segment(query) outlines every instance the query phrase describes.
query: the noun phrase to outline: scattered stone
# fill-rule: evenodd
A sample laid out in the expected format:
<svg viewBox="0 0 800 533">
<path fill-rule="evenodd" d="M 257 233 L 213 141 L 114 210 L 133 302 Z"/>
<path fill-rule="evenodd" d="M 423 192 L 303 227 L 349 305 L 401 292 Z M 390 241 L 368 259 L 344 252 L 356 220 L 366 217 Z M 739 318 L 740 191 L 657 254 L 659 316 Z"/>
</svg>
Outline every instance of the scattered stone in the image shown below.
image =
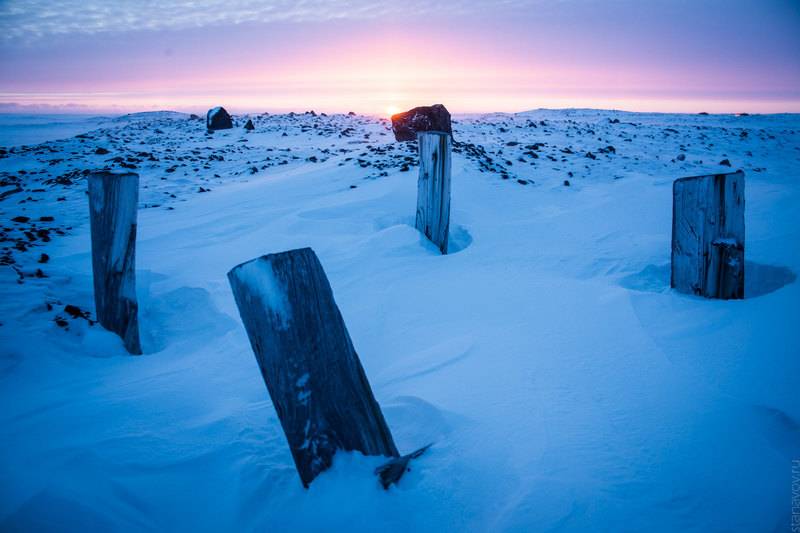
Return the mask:
<svg viewBox="0 0 800 533">
<path fill-rule="evenodd" d="M 723 166 L 731 167 L 731 164 L 729 160 L 727 159 L 723 159 L 719 164 Z"/>
<path fill-rule="evenodd" d="M 248 131 L 253 131 L 255 128 L 253 123 L 251 119 L 248 119 L 245 125 L 244 124 L 244 129 Z"/>
<path fill-rule="evenodd" d="M 45 264 L 43 263 L 48 263 L 48 262 L 50 258 L 48 254 L 44 253 L 42 253 L 39 258 L 38 263 Z"/>
<path fill-rule="evenodd" d="M 105 155 L 110 153 L 109 150 L 106 149 L 102 147 L 98 147 L 95 151 L 94 153 L 97 155 Z"/>
<path fill-rule="evenodd" d="M 19 216 L 12 218 L 13 223 L 14 222 L 21 223 L 27 223 L 30 219 L 29 217 L 25 216 Z"/>
<path fill-rule="evenodd" d="M 64 307 L 64 312 L 71 316 L 73 318 L 78 318 L 83 316 L 83 313 L 80 308 L 74 305 L 69 304 Z"/>
<path fill-rule="evenodd" d="M 679 155 L 675 158 L 679 161 L 685 161 L 686 157 L 686 155 L 682 153 L 681 154 L 677 154 Z"/>
<path fill-rule="evenodd" d="M 564 180 L 563 183 L 563 185 L 569 187 L 571 184 L 569 180 Z"/>
<path fill-rule="evenodd" d="M 90 318 L 91 315 L 89 311 L 82 310 L 77 306 L 69 304 L 64 307 L 64 312 L 74 319 L 81 318 L 87 320 L 90 326 L 95 324 L 95 321 Z"/>
</svg>

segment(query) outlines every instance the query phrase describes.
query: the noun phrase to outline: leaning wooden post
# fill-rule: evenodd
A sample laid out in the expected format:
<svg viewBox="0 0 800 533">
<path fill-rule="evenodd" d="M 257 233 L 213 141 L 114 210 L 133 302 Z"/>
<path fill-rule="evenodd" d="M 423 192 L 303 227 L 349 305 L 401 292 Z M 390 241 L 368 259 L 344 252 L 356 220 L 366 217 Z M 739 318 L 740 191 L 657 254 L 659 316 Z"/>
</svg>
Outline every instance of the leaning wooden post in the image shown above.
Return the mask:
<svg viewBox="0 0 800 533">
<path fill-rule="evenodd" d="M 744 299 L 744 257 L 745 253 L 744 194 L 744 172 L 738 171 L 733 173 L 681 178 L 675 181 L 673 187 L 673 214 L 671 286 L 682 292 L 713 298 L 726 299 Z"/>
<path fill-rule="evenodd" d="M 365 455 L 398 457 L 398 451 L 355 351 L 322 266 L 312 249 L 304 248 L 260 257 L 236 266 L 227 274 L 239 311 L 268 390 L 286 436 L 303 486 L 308 487 L 318 474 L 329 467 L 337 450 L 358 451 Z"/>
<path fill-rule="evenodd" d="M 420 231 L 438 247 L 443 254 L 447 254 L 448 244 L 450 209 L 451 155 L 451 134 L 443 132 L 420 132 L 417 136 L 419 144 L 420 171 L 418 181 L 418 189 L 416 219 L 416 228 Z"/>
<path fill-rule="evenodd" d="M 115 173 L 103 171 L 89 174 L 88 181 L 92 250 L 92 260 L 95 304 L 98 321 L 103 327 L 120 335 L 129 353 L 137 355 L 142 353 L 139 336 L 135 282 L 135 249 L 137 218 L 139 176 L 134 173 Z"/>
</svg>

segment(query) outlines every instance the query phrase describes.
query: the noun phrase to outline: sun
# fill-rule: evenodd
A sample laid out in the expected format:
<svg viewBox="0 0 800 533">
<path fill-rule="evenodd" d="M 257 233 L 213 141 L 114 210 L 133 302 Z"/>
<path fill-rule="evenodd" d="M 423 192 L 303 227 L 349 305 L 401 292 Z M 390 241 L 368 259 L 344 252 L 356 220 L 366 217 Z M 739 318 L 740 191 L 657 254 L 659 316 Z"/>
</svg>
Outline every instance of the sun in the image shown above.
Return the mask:
<svg viewBox="0 0 800 533">
<path fill-rule="evenodd" d="M 400 112 L 401 110 L 398 106 L 392 105 L 388 105 L 385 110 L 386 114 L 390 117 Z"/>
</svg>

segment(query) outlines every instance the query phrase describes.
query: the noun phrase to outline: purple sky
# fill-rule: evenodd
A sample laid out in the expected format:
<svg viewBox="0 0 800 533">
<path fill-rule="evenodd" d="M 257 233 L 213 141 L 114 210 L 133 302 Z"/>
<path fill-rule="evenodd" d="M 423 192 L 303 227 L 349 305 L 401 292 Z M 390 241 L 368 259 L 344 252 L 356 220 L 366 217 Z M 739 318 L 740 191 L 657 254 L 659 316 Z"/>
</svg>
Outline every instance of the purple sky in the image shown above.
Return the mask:
<svg viewBox="0 0 800 533">
<path fill-rule="evenodd" d="M 793 0 L 675 0 L 535 1 L 511 0 L 411 0 L 377 3 L 360 0 L 183 0 L 175 2 L 144 0 L 0 0 L 0 111 L 17 109 L 100 112 L 169 109 L 200 111 L 219 103 L 234 111 L 288 110 L 353 111 L 383 114 L 410 106 L 442 102 L 453 112 L 514 111 L 543 107 L 596 107 L 651 111 L 767 112 L 800 111 L 800 2 Z"/>
</svg>

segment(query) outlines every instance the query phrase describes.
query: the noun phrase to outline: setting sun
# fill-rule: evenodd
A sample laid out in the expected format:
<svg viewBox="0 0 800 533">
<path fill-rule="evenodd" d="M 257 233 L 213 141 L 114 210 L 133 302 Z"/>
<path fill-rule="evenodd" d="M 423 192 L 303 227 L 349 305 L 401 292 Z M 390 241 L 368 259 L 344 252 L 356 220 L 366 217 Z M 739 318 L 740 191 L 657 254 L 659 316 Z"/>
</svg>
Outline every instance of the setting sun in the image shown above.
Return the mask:
<svg viewBox="0 0 800 533">
<path fill-rule="evenodd" d="M 399 107 L 394 105 L 391 105 L 386 107 L 385 111 L 387 116 L 391 117 L 391 116 L 401 112 L 401 110 Z"/>
</svg>

